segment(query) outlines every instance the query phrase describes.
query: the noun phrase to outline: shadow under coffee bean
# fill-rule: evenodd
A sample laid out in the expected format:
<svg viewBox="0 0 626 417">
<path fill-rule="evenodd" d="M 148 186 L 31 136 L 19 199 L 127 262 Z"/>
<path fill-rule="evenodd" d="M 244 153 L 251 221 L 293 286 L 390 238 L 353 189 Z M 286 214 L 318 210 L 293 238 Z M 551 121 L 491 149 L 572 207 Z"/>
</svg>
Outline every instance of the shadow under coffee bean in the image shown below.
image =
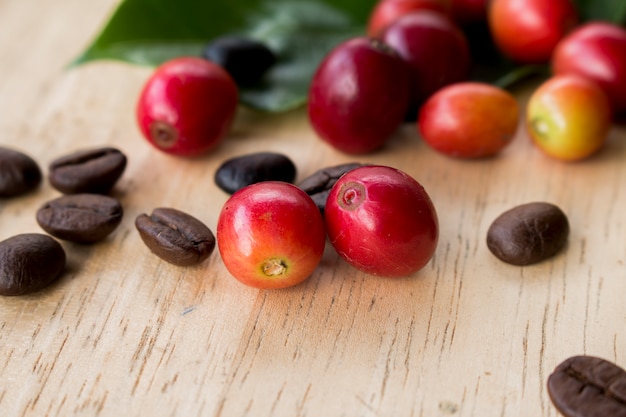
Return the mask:
<svg viewBox="0 0 626 417">
<path fill-rule="evenodd" d="M 47 235 L 34 233 L 16 235 L 0 242 L 0 295 L 7 296 L 14 296 L 32 293 L 44 288 L 60 277 L 66 265 L 66 254 L 61 245 L 54 239 Z"/>
</svg>

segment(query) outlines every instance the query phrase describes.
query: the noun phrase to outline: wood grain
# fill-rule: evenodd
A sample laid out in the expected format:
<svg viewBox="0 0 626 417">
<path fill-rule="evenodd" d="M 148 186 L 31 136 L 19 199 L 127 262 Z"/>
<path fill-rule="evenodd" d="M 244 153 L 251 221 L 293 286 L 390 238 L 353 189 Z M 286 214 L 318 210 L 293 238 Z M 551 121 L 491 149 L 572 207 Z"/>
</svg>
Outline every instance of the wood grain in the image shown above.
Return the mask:
<svg viewBox="0 0 626 417">
<path fill-rule="evenodd" d="M 360 416 L 557 417 L 544 384 L 557 363 L 575 354 L 593 354 L 626 366 L 626 272 L 626 216 L 626 128 L 614 127 L 602 152 L 585 162 L 566 164 L 547 158 L 531 145 L 522 128 L 512 145 L 496 158 L 478 161 L 453 160 L 434 153 L 421 142 L 413 126 L 403 126 L 385 149 L 357 160 L 396 166 L 414 176 L 429 192 L 439 213 L 440 241 L 433 261 L 413 277 L 391 280 L 364 275 L 347 266 L 329 247 L 317 272 L 303 285 L 282 291 L 261 291 L 244 287 L 228 275 L 217 252 L 200 267 L 182 268 L 166 264 L 147 251 L 133 226 L 135 216 L 159 206 L 172 206 L 193 214 L 215 230 L 220 207 L 228 197 L 213 184 L 214 171 L 225 158 L 261 150 L 281 151 L 295 160 L 299 180 L 319 168 L 358 159 L 336 152 L 315 137 L 302 110 L 274 117 L 241 110 L 228 140 L 209 156 L 192 160 L 169 157 L 151 148 L 141 139 L 133 118 L 135 99 L 150 70 L 113 62 L 100 62 L 69 70 L 64 66 L 84 48 L 116 5 L 115 1 L 50 0 L 43 2 L 0 0 L 0 143 L 26 151 L 44 167 L 54 158 L 79 148 L 105 144 L 118 147 L 129 156 L 129 166 L 113 194 L 124 204 L 125 216 L 120 228 L 104 242 L 89 247 L 63 243 L 70 261 L 61 281 L 35 295 L 0 298 L 0 411 L 1 416 Z M 522 268 L 503 264 L 490 254 L 484 241 L 489 224 L 504 210 L 528 201 L 548 201 L 559 205 L 568 215 L 572 230 L 566 250 L 547 262 Z M 37 192 L 20 198 L 0 201 L 0 240 L 22 232 L 39 232 L 34 211 L 57 193 L 45 181 Z M 525 104 L 529 89 L 519 91 L 520 104 Z"/>
</svg>

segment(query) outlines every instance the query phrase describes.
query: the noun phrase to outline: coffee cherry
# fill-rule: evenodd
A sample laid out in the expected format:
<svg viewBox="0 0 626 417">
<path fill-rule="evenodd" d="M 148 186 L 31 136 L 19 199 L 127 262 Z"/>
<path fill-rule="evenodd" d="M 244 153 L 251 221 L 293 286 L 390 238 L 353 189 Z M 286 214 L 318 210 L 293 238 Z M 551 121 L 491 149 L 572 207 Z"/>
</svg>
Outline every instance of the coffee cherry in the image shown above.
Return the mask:
<svg viewBox="0 0 626 417">
<path fill-rule="evenodd" d="M 352 154 L 367 153 L 380 148 L 390 137 L 402 122 L 408 106 L 410 89 L 408 68 L 405 62 L 391 49 L 380 41 L 364 38 L 354 38 L 340 44 L 324 59 L 314 75 L 309 93 L 308 114 L 311 125 L 322 139 L 340 151 Z"/>
<path fill-rule="evenodd" d="M 563 75 L 568 74 L 582 76 L 598 84 L 607 95 L 615 116 L 623 116 L 626 112 L 626 28 L 607 22 L 587 22 L 574 30 L 559 42 L 551 58 L 552 71 L 556 75 Z"/>
<path fill-rule="evenodd" d="M 237 86 L 230 75 L 218 65 L 198 57 L 179 57 L 166 62 L 157 68 L 148 80 L 140 94 L 136 110 L 137 120 L 142 133 L 148 141 L 158 149 L 167 153 L 184 156 L 196 156 L 211 150 L 226 136 L 236 113 L 238 98 Z"/>
<path fill-rule="evenodd" d="M 320 263 L 324 249 L 326 236 L 322 216 L 312 199 L 303 191 L 294 185 L 277 181 L 266 181 L 244 187 L 232 195 L 222 208 L 218 221 L 217 232 L 217 242 L 219 251 L 225 266 L 234 278 L 245 284 L 256 288 L 271 289 L 287 288 L 298 284 L 308 279 Z"/>
<path fill-rule="evenodd" d="M 357 168 L 343 175 L 335 184 L 329 194 L 325 210 L 325 221 L 328 239 L 341 257 L 348 263 L 360 271 L 384 277 L 402 277 L 412 275 L 426 265 L 433 256 L 438 242 L 439 230 L 437 214 L 431 199 L 423 187 L 414 179 L 404 172 L 391 167 L 371 165 Z"/>
<path fill-rule="evenodd" d="M 469 72 L 471 59 L 468 41 L 463 33 L 451 19 L 441 13 L 429 10 L 422 10 L 402 16 L 398 19 L 385 30 L 382 36 L 382 40 L 394 49 L 411 67 L 412 97 L 413 107 L 417 108 L 435 92 L 447 85 L 467 79 Z"/>
<path fill-rule="evenodd" d="M 372 10 L 368 20 L 367 33 L 369 37 L 379 37 L 386 27 L 387 27 L 400 17 L 406 14 L 421 10 L 434 10 L 446 14 L 450 12 L 450 6 L 446 1 L 440 0 L 379 0 Z"/>
<path fill-rule="evenodd" d="M 505 90 L 489 84 L 468 81 L 453 84 L 445 87 L 433 94 L 420 109 L 417 127 L 425 143 L 442 154 L 460 158 L 481 158 L 495 155 L 511 143 L 517 130 L 520 116 L 519 106 L 514 96 Z"/>
</svg>

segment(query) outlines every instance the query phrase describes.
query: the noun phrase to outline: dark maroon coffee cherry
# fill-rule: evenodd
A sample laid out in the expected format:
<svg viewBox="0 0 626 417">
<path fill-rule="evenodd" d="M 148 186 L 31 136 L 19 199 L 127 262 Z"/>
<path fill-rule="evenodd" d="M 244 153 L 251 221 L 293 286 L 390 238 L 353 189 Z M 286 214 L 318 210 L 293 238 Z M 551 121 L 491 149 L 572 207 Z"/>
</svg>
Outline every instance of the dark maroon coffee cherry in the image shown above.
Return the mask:
<svg viewBox="0 0 626 417">
<path fill-rule="evenodd" d="M 203 57 L 223 67 L 233 78 L 238 85 L 243 86 L 250 86 L 259 82 L 268 69 L 269 69 L 276 63 L 276 56 L 266 45 L 261 42 L 251 39 L 239 36 L 225 36 L 216 39 L 207 44 L 202 53 Z"/>
<path fill-rule="evenodd" d="M 435 92 L 447 85 L 467 79 L 469 73 L 471 60 L 469 46 L 466 36 L 453 21 L 441 13 L 430 10 L 422 10 L 415 12 L 409 13 L 399 18 L 385 30 L 381 38 L 386 43 L 392 47 L 409 65 L 411 69 L 412 98 L 411 103 L 411 113 L 415 112 L 420 105 Z"/>
<path fill-rule="evenodd" d="M 391 48 L 377 40 L 362 38 L 353 38 L 337 46 L 324 59 L 314 75 L 309 92 L 308 113 L 311 125 L 319 137 L 340 151 L 352 154 L 361 154 L 374 151 L 382 146 L 400 126 L 408 109 L 410 89 L 409 67 Z"/>
</svg>

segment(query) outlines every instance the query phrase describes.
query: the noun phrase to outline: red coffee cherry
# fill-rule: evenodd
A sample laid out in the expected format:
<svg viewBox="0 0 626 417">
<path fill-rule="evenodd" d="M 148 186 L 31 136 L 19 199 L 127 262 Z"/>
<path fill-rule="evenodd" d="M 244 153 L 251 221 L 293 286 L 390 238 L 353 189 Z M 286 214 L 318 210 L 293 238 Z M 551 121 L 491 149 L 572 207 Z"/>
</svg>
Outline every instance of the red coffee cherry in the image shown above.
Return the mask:
<svg viewBox="0 0 626 417">
<path fill-rule="evenodd" d="M 308 279 L 320 263 L 324 251 L 326 236 L 322 215 L 313 200 L 302 190 L 294 185 L 279 181 L 265 181 L 249 185 L 235 192 L 223 206 L 219 216 L 217 228 L 217 243 L 220 255 L 226 268 L 235 279 L 249 286 L 262 289 L 276 289 L 294 286 Z"/>
<path fill-rule="evenodd" d="M 551 62 L 553 73 L 557 75 L 571 74 L 584 77 L 598 84 L 608 96 L 614 114 L 618 116 L 626 114 L 626 28 L 607 22 L 588 22 L 578 27 L 560 41 L 553 53 Z"/>
<path fill-rule="evenodd" d="M 196 156 L 211 150 L 225 137 L 229 130 L 236 112 L 238 101 L 238 89 L 231 76 L 222 68 L 216 64 L 198 57 L 179 57 L 166 62 L 157 68 L 146 83 L 139 97 L 136 110 L 137 121 L 145 138 L 158 149 L 167 153 L 184 156 Z"/>
<path fill-rule="evenodd" d="M 420 183 L 404 172 L 391 167 L 371 165 L 357 168 L 343 175 L 335 184 L 329 194 L 325 210 L 325 222 L 328 239 L 341 257 L 348 263 L 360 271 L 383 277 L 403 277 L 411 275 L 423 268 L 433 257 L 438 242 L 439 228 L 436 210 L 428 194 Z"/>
<path fill-rule="evenodd" d="M 308 114 L 311 125 L 320 137 L 337 149 L 350 154 L 368 153 L 381 147 L 401 124 L 408 107 L 410 90 L 408 66 L 392 49 L 377 40 L 362 38 L 354 38 L 336 46 L 322 62 L 313 77 L 309 94 Z"/>
<path fill-rule="evenodd" d="M 413 107 L 417 108 L 436 91 L 450 84 L 466 80 L 469 74 L 471 59 L 468 41 L 464 34 L 450 18 L 441 13 L 429 10 L 422 10 L 404 15 L 398 19 L 385 30 L 382 36 L 382 40 L 393 48 L 410 65 L 412 89 L 413 93 L 412 100 Z"/>
<path fill-rule="evenodd" d="M 373 9 L 369 17 L 367 29 L 368 36 L 373 37 L 379 37 L 385 29 L 403 15 L 420 10 L 434 10 L 446 14 L 450 13 L 450 6 L 446 1 L 440 0 L 379 0 Z"/>
</svg>

